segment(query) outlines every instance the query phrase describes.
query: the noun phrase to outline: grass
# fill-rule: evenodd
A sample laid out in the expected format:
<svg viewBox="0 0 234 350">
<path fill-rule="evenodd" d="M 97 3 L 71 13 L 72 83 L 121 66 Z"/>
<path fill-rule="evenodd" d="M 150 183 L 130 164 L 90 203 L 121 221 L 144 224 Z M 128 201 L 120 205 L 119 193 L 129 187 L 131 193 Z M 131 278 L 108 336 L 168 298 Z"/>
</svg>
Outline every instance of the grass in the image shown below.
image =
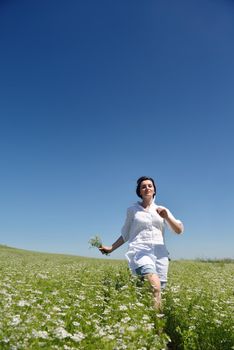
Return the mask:
<svg viewBox="0 0 234 350">
<path fill-rule="evenodd" d="M 229 261 L 212 262 L 206 261 L 171 261 L 168 286 L 163 295 L 164 309 L 163 314 L 157 314 L 152 307 L 151 296 L 148 285 L 131 276 L 125 261 L 83 258 L 58 254 L 38 253 L 0 246 L 0 349 L 18 350 L 56 349 L 72 350 L 76 349 L 101 350 L 149 350 L 169 349 L 202 350 L 234 350 L 233 287 L 234 264 Z"/>
</svg>

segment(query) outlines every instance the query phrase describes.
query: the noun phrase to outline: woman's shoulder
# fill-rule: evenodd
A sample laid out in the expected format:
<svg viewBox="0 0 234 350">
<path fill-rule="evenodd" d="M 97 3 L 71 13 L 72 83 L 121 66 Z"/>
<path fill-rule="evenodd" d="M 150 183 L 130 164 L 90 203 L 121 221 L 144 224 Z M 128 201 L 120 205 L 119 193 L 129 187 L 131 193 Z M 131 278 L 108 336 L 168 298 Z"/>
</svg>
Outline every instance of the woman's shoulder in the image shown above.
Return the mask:
<svg viewBox="0 0 234 350">
<path fill-rule="evenodd" d="M 138 207 L 139 207 L 139 203 L 137 202 L 133 204 L 127 208 L 127 212 L 133 212 L 137 211 Z"/>
<path fill-rule="evenodd" d="M 164 209 L 169 210 L 166 206 L 156 203 L 154 203 L 154 204 L 156 208 L 160 208 Z"/>
</svg>

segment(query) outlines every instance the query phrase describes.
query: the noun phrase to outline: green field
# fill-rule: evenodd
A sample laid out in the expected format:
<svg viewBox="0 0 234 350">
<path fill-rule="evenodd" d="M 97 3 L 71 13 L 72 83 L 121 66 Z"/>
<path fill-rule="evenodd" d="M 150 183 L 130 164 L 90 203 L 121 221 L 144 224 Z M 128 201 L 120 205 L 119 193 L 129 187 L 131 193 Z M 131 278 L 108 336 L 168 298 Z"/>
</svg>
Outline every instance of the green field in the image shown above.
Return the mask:
<svg viewBox="0 0 234 350">
<path fill-rule="evenodd" d="M 164 310 L 161 314 L 155 312 L 152 306 L 150 292 L 147 284 L 130 275 L 125 261 L 116 261 L 109 259 L 89 259 L 72 256 L 36 253 L 0 246 L 0 304 L 1 308 L 0 319 L 0 349 L 23 349 L 27 350 L 48 349 L 85 349 L 120 350 L 124 349 L 137 350 L 159 349 L 228 350 L 234 349 L 234 263 L 230 261 L 209 262 L 197 261 L 171 261 L 168 286 L 163 295 Z"/>
</svg>

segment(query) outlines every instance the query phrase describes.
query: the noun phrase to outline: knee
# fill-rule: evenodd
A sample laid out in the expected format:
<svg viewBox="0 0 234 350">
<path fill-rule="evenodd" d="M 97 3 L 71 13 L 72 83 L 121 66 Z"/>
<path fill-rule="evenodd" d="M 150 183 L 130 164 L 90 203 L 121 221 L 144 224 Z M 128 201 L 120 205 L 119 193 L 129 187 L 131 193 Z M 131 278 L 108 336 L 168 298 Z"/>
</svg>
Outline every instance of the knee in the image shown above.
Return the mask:
<svg viewBox="0 0 234 350">
<path fill-rule="evenodd" d="M 160 285 L 160 281 L 157 275 L 155 274 L 150 274 L 146 275 L 146 277 L 148 280 L 152 288 L 156 291 L 160 291 L 161 287 Z"/>
<path fill-rule="evenodd" d="M 155 297 L 159 296 L 161 292 L 161 290 L 160 283 L 151 283 L 151 289 L 154 296 Z"/>
</svg>

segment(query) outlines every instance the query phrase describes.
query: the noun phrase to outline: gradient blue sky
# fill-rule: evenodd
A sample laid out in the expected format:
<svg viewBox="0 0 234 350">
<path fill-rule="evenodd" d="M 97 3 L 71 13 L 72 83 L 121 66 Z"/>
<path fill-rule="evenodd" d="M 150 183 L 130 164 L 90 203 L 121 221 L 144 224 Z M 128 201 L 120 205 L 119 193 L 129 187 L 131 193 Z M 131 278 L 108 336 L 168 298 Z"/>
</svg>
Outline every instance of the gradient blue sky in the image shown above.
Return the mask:
<svg viewBox="0 0 234 350">
<path fill-rule="evenodd" d="M 110 244 L 119 236 L 125 217 L 127 207 L 136 201 L 135 188 L 136 179 L 143 174 L 155 178 L 158 188 L 157 202 L 168 207 L 185 225 L 184 235 L 179 237 L 167 231 L 166 242 L 172 258 L 213 258 L 234 257 L 234 225 L 233 221 L 234 207 L 233 183 L 234 175 L 233 153 L 234 147 L 234 5 L 232 1 L 222 0 L 173 1 L 107 0 L 64 1 L 58 0 L 37 1 L 25 0 L 6 0 L 0 2 L 0 157 L 1 161 L 0 184 L 0 244 L 39 251 L 102 257 L 96 249 L 89 249 L 88 240 L 98 233 L 106 244 Z M 127 245 L 112 254 L 112 258 L 123 258 Z"/>
</svg>

